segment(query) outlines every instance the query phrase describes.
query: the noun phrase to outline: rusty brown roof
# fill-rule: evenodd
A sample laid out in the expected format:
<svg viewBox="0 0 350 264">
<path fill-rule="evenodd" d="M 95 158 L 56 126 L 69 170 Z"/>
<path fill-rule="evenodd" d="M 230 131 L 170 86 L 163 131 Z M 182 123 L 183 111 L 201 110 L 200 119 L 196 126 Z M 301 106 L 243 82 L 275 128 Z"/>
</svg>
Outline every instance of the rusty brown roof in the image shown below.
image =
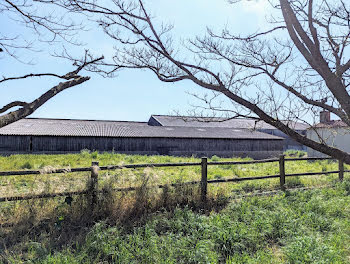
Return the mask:
<svg viewBox="0 0 350 264">
<path fill-rule="evenodd" d="M 209 138 L 232 139 L 259 139 L 282 140 L 282 138 L 264 133 L 245 129 L 220 128 L 208 127 L 203 128 L 193 127 L 176 127 L 154 126 L 150 126 L 145 122 L 110 121 L 94 120 L 49 119 L 30 118 L 25 118 L 0 129 L 0 135 L 21 135 L 44 136 L 79 136 L 102 137 L 135 137 L 178 138 Z"/>
</svg>

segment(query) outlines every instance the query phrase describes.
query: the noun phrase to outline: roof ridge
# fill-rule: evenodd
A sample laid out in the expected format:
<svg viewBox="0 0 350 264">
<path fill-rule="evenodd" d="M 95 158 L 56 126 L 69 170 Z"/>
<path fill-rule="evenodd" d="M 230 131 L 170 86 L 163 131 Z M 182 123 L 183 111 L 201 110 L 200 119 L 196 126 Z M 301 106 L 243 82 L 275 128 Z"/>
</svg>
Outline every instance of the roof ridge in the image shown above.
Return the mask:
<svg viewBox="0 0 350 264">
<path fill-rule="evenodd" d="M 151 117 L 157 116 L 164 117 L 176 117 L 183 118 L 181 117 L 188 118 L 212 118 L 229 119 L 247 119 L 252 120 L 250 119 L 255 120 L 252 118 L 241 118 L 237 117 L 239 118 L 222 117 L 213 117 L 207 116 L 209 117 L 201 116 L 191 116 L 181 115 L 183 116 L 179 115 L 162 115 L 152 114 Z"/>
<path fill-rule="evenodd" d="M 185 116 L 167 115 L 151 115 L 151 117 L 153 117 L 159 122 L 162 124 L 161 120 L 158 120 L 157 117 L 167 117 L 180 118 L 178 119 L 185 118 L 193 118 L 197 119 L 206 118 L 211 119 L 209 118 L 215 119 L 215 118 L 219 119 L 223 119 L 223 121 L 237 120 L 242 121 L 249 121 L 262 122 L 267 124 L 270 125 L 270 124 L 263 120 L 257 120 L 253 118 L 243 117 L 235 117 L 237 118 L 231 117 L 233 118 L 227 117 L 209 117 L 191 116 Z M 308 126 L 308 124 L 304 122 L 299 121 L 287 120 L 281 120 L 279 121 L 295 124 L 304 125 Z M 195 121 L 200 121 L 198 120 L 192 120 Z"/>
<path fill-rule="evenodd" d="M 78 119 L 54 118 L 38 118 L 30 117 L 28 118 L 24 118 L 17 121 L 24 120 L 45 120 L 68 121 L 77 121 L 100 122 L 115 122 L 132 123 L 138 123 L 147 124 L 147 122 L 141 121 L 136 121 L 118 120 L 103 120 L 85 119 Z"/>
</svg>

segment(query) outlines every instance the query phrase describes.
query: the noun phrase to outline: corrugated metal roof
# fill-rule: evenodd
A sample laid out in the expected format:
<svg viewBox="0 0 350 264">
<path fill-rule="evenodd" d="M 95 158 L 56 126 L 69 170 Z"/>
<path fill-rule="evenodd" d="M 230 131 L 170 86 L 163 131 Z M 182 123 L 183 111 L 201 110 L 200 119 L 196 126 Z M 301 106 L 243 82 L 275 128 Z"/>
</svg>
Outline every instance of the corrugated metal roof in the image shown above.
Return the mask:
<svg viewBox="0 0 350 264">
<path fill-rule="evenodd" d="M 245 129 L 220 128 L 208 127 L 204 128 L 192 127 L 176 127 L 150 126 L 145 122 L 106 121 L 90 120 L 76 120 L 54 119 L 46 119 L 27 118 L 18 121 L 0 129 L 0 135 L 23 135 L 46 136 L 81 136 L 104 137 L 133 137 L 137 138 L 144 137 L 167 138 L 215 138 L 238 139 L 261 139 L 282 140 L 282 138 L 264 133 Z"/>
<path fill-rule="evenodd" d="M 218 127 L 223 128 L 246 129 L 271 129 L 275 130 L 276 128 L 269 124 L 263 121 L 257 121 L 253 119 L 243 118 L 237 118 L 231 119 L 216 117 L 186 117 L 178 116 L 156 115 L 151 115 L 156 120 L 163 126 L 170 126 L 203 127 Z M 303 123 L 291 121 L 285 121 L 283 122 L 293 129 L 300 130 L 306 130 L 309 126 Z"/>
</svg>

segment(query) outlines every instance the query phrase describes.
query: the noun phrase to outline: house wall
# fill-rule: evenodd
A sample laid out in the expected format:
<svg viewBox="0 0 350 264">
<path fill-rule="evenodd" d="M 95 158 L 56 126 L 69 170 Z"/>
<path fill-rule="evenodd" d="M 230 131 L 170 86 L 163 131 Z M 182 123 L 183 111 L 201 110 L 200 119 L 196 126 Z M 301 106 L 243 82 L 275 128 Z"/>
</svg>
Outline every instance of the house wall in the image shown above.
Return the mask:
<svg viewBox="0 0 350 264">
<path fill-rule="evenodd" d="M 315 141 L 320 142 L 322 140 L 318 137 L 321 137 L 324 141 L 328 145 L 338 148 L 342 150 L 350 153 L 350 129 L 348 128 L 331 128 L 333 129 L 325 128 L 316 128 L 312 129 L 307 130 L 307 137 Z M 324 154 L 314 150 L 310 148 L 307 148 L 307 152 L 309 157 L 325 157 L 328 156 Z"/>
<path fill-rule="evenodd" d="M 249 140 L 229 139 L 171 138 L 119 138 L 97 137 L 57 137 L 43 136 L 21 137 L 13 136 L 14 138 L 7 136 L 0 136 L 0 150 L 2 153 L 7 152 L 22 152 L 45 153 L 55 153 L 78 152 L 84 149 L 103 151 L 114 151 L 119 153 L 140 154 L 156 154 L 165 155 L 188 156 L 192 155 L 203 156 L 210 156 L 214 155 L 230 157 L 235 156 L 247 156 L 258 159 L 276 156 L 280 155 L 283 151 L 283 140 L 273 140 L 259 139 Z M 3 145 L 2 145 L 5 141 L 9 141 Z"/>
</svg>

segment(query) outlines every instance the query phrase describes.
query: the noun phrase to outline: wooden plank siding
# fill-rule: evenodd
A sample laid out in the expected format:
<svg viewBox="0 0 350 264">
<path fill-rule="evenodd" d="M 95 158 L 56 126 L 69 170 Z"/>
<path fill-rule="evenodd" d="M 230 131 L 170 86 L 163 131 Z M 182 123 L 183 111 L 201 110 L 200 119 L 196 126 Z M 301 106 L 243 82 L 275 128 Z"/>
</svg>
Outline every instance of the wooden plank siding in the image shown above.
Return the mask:
<svg viewBox="0 0 350 264">
<path fill-rule="evenodd" d="M 231 157 L 234 156 L 249 156 L 253 158 L 263 158 L 281 155 L 283 148 L 283 140 L 259 139 L 235 139 L 191 138 L 140 138 L 134 137 L 130 138 L 124 137 L 80 137 L 58 136 L 0 136 L 0 151 L 15 152 L 43 152 L 47 153 L 54 152 L 78 152 L 84 149 L 103 151 L 114 151 L 120 153 L 149 154 L 153 154 L 185 156 L 192 155 L 201 156 L 206 155 L 210 156 L 214 155 Z"/>
<path fill-rule="evenodd" d="M 30 151 L 30 140 L 31 136 L 7 136 L 3 135 L 5 136 L 0 136 L 0 152 L 9 151 L 14 151 L 12 150 L 23 152 L 23 151 L 28 152 Z"/>
</svg>

